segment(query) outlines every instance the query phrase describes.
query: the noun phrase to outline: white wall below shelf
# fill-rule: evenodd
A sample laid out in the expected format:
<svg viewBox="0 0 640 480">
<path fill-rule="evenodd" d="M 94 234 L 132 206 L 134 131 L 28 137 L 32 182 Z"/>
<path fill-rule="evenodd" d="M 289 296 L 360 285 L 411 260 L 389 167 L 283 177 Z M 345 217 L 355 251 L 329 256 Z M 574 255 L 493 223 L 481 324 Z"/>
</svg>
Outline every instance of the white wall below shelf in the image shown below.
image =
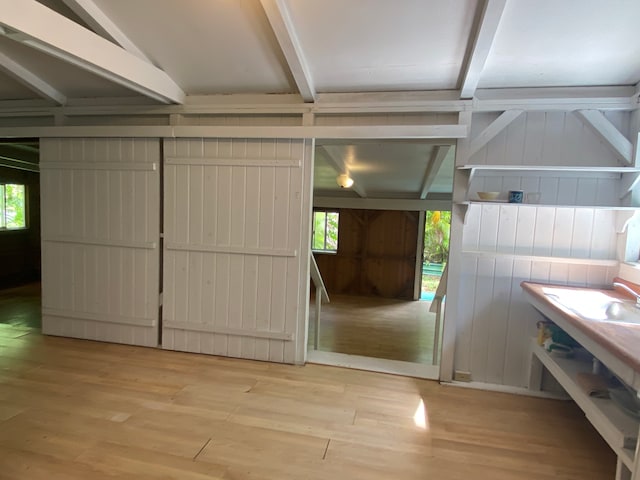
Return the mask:
<svg viewBox="0 0 640 480">
<path fill-rule="evenodd" d="M 463 249 L 462 254 L 475 257 L 496 258 L 542 262 L 583 265 L 588 265 L 610 267 L 617 267 L 619 263 L 617 259 L 599 259 L 572 257 L 544 256 L 529 254 L 521 254 L 510 252 L 504 252 L 481 250 L 469 250 Z"/>
</svg>

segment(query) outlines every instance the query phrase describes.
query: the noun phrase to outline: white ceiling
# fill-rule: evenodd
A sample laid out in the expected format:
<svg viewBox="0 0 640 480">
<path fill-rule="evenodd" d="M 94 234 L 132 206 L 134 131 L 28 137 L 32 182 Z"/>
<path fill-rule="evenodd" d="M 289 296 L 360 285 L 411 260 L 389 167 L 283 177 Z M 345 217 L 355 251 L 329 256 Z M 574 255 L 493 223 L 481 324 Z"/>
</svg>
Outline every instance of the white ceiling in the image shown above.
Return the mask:
<svg viewBox="0 0 640 480">
<path fill-rule="evenodd" d="M 384 0 L 351 1 L 337 0 L 311 1 L 305 0 L 289 1 L 291 16 L 318 92 L 425 90 L 450 89 L 456 88 L 476 11 L 476 0 L 439 1 L 411 0 L 394 1 Z"/>
<path fill-rule="evenodd" d="M 323 141 L 317 146 L 314 173 L 314 185 L 317 195 L 335 195 L 341 190 L 336 181 L 337 170 L 333 165 L 337 159 L 343 159 L 345 167 L 344 169 L 355 182 L 358 190 L 362 189 L 360 193 L 366 197 L 379 198 L 419 198 L 422 188 L 427 166 L 438 143 L 414 141 L 361 141 L 353 142 Z M 452 189 L 455 149 L 450 147 L 429 188 L 429 193 L 451 193 Z M 340 192 L 346 196 L 357 196 L 357 192 L 350 193 Z"/>
<path fill-rule="evenodd" d="M 538 0 L 534 1 L 511 1 L 507 3 L 496 37 L 482 74 L 479 86 L 483 88 L 611 85 L 634 85 L 640 81 L 640 40 L 638 34 L 638 19 L 640 15 L 640 1 L 636 0 Z"/>
<path fill-rule="evenodd" d="M 255 0 L 215 0 L 211 1 L 195 0 L 164 1 L 152 0 L 94 0 L 101 10 L 122 29 L 138 48 L 142 50 L 152 62 L 168 73 L 185 92 L 192 95 L 220 93 L 289 93 L 295 91 L 295 85 L 273 32 L 259 2 Z"/>
<path fill-rule="evenodd" d="M 147 95 L 165 102 L 182 103 L 191 95 L 255 93 L 298 93 L 308 102 L 323 93 L 445 90 L 464 98 L 473 98 L 477 88 L 488 89 L 529 87 L 637 85 L 640 80 L 640 44 L 637 26 L 640 10 L 639 0 L 39 0 L 0 0 L 0 23 L 7 35 L 0 35 L 0 110 L 4 101 L 31 101 L 44 98 L 51 103 L 65 103 L 80 99 L 104 103 L 106 99 Z M 319 151 L 315 174 L 317 191 L 336 193 L 335 173 L 346 165 L 367 197 L 414 197 L 420 194 L 435 144 L 420 142 L 340 142 L 325 142 Z M 430 192 L 450 193 L 454 149 L 450 150 L 432 184 Z M 62 59 L 34 48 L 25 41 L 36 38 L 62 52 Z M 334 159 L 327 162 L 328 151 Z"/>
</svg>

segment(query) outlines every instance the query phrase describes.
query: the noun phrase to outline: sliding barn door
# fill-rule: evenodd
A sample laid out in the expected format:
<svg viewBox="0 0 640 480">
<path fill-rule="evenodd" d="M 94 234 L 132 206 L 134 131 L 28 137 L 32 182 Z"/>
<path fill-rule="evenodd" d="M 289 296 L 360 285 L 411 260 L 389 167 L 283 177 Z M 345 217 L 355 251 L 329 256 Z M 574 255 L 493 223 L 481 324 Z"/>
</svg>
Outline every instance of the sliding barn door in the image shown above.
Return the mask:
<svg viewBox="0 0 640 480">
<path fill-rule="evenodd" d="M 302 199 L 309 195 L 310 168 L 305 162 L 305 142 L 301 140 L 216 139 L 165 140 L 164 230 L 163 347 L 169 349 L 289 363 L 302 361 L 305 339 L 304 320 L 307 308 L 310 214 L 309 202 Z"/>
<path fill-rule="evenodd" d="M 159 178 L 160 140 L 144 139 L 41 139 L 42 288 L 42 327 L 45 334 L 147 346 L 158 346 L 159 280 Z"/>
</svg>

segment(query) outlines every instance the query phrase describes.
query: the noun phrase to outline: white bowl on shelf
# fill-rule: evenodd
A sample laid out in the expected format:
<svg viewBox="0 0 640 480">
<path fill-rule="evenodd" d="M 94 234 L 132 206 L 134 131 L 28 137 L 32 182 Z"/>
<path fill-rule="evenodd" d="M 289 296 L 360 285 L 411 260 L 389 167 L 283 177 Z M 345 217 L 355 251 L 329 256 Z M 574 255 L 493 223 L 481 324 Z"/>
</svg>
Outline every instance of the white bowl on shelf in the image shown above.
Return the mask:
<svg viewBox="0 0 640 480">
<path fill-rule="evenodd" d="M 496 200 L 499 196 L 501 192 L 477 192 L 477 194 L 480 200 Z"/>
</svg>

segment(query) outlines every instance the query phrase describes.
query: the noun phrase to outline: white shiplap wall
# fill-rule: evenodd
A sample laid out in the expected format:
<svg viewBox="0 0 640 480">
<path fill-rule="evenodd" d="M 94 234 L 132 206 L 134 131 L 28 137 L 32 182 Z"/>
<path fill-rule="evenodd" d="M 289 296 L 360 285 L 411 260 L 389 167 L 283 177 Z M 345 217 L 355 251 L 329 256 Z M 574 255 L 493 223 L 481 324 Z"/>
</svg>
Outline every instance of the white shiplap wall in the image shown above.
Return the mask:
<svg viewBox="0 0 640 480">
<path fill-rule="evenodd" d="M 608 263 L 615 263 L 616 234 L 615 229 L 616 212 L 583 208 L 563 208 L 499 205 L 471 205 L 463 237 L 463 264 L 459 297 L 460 307 L 457 326 L 455 366 L 456 370 L 471 371 L 473 381 L 526 387 L 528 341 L 535 333 L 538 314 L 523 300 L 520 285 L 523 280 L 584 286 L 591 285 L 600 286 L 610 284 L 618 269 Z M 593 264 L 582 259 L 603 260 Z"/>
<path fill-rule="evenodd" d="M 545 172 L 507 173 L 496 171 L 474 176 L 469 189 L 469 199 L 478 191 L 505 191 L 516 189 L 541 193 L 543 206 L 524 205 L 476 204 L 469 205 L 462 231 L 462 244 L 460 253 L 462 261 L 457 298 L 448 297 L 448 302 L 457 302 L 454 370 L 471 372 L 472 381 L 520 387 L 527 386 L 528 341 L 534 335 L 539 314 L 522 298 L 520 282 L 526 280 L 562 284 L 600 286 L 610 284 L 616 273 L 616 212 L 602 209 L 577 207 L 571 205 L 619 205 L 618 186 L 620 181 L 618 174 L 582 173 L 569 176 Z M 615 155 L 571 112 L 529 112 L 521 115 L 472 157 L 460 160 L 459 164 L 557 166 L 619 166 Z M 496 118 L 497 114 L 473 114 L 471 133 L 472 139 Z M 609 118 L 623 132 L 628 130 L 628 113 L 606 113 Z M 551 205 L 567 205 L 562 209 Z"/>
<path fill-rule="evenodd" d="M 302 140 L 220 139 L 185 139 L 181 140 L 165 140 L 165 183 L 163 347 L 169 349 L 290 363 L 302 361 L 300 345 L 306 344 L 304 330 L 307 304 L 310 213 L 310 177 L 312 168 L 306 143 Z"/>
<path fill-rule="evenodd" d="M 159 231 L 159 178 L 160 144 L 158 139 L 41 139 L 42 283 L 43 333 L 48 334 L 155 347 L 158 339 Z"/>
<path fill-rule="evenodd" d="M 570 112 L 529 112 L 519 116 L 484 147 L 465 163 L 477 165 L 577 166 L 592 167 L 609 166 L 614 167 L 621 166 L 609 149 L 577 116 Z M 469 198 L 475 200 L 477 191 L 498 191 L 521 190 L 541 193 L 539 203 L 546 205 L 604 205 L 613 206 L 621 204 L 618 192 L 621 174 L 611 173 L 583 173 L 569 176 L 555 172 L 532 172 L 524 176 L 517 172 L 486 172 L 480 171 L 470 186 Z M 495 114 L 474 114 L 470 138 L 475 137 L 496 118 Z M 623 132 L 628 132 L 629 112 L 607 112 L 606 117 Z"/>
<path fill-rule="evenodd" d="M 523 113 L 466 162 L 470 164 L 555 166 L 559 165 L 582 166 L 618 166 L 618 162 L 607 146 L 572 112 L 555 111 L 549 112 L 534 111 Z M 494 113 L 474 113 L 469 138 L 474 138 L 488 126 L 499 115 Z M 630 112 L 604 112 L 606 117 L 623 133 L 628 133 L 630 116 Z"/>
</svg>

